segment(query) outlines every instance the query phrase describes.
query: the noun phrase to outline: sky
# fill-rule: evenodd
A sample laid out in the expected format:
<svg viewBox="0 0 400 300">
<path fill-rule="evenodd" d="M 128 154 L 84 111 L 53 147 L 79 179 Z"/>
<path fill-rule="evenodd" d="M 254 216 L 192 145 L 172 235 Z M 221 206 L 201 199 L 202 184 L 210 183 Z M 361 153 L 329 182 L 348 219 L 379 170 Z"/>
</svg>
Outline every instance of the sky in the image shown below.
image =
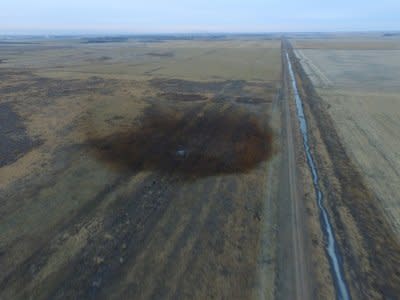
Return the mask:
<svg viewBox="0 0 400 300">
<path fill-rule="evenodd" d="M 98 0 L 0 0 L 0 34 L 31 34 L 38 33 L 42 34 L 113 33 L 201 33 L 234 32 L 242 33 L 249 32 L 306 32 L 355 31 L 395 31 L 400 30 L 400 0 L 332 0 L 328 1 L 320 0 L 205 0 L 201 1 L 181 0 L 114 0 L 110 1 Z"/>
</svg>

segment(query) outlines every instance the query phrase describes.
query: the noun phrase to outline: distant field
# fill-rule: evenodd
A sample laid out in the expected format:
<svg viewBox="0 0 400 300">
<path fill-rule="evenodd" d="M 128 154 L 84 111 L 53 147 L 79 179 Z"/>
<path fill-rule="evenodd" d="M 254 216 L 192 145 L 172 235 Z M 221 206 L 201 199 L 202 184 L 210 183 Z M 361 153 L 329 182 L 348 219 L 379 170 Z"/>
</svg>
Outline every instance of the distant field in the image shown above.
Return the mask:
<svg viewBox="0 0 400 300">
<path fill-rule="evenodd" d="M 381 39 L 365 40 L 341 40 L 334 39 L 325 41 L 319 40 L 303 40 L 295 41 L 296 53 L 307 73 L 317 88 L 317 92 L 327 104 L 331 115 L 348 152 L 375 193 L 385 213 L 399 236 L 400 234 L 400 99 L 400 55 L 398 39 L 388 40 Z"/>
<path fill-rule="evenodd" d="M 398 36 L 392 37 L 366 37 L 354 36 L 352 37 L 343 37 L 319 39 L 318 38 L 308 39 L 297 39 L 293 41 L 293 46 L 298 49 L 315 49 L 338 50 L 391 50 L 400 49 L 400 39 Z"/>
<path fill-rule="evenodd" d="M 107 78 L 145 80 L 152 77 L 171 77 L 192 80 L 212 80 L 237 79 L 246 80 L 271 81 L 279 79 L 280 65 L 270 61 L 278 62 L 280 58 L 280 41 L 250 41 L 234 40 L 232 41 L 167 41 L 150 43 L 134 41 L 99 44 L 83 44 L 78 42 L 32 45 L 12 45 L 2 47 L 2 52 L 6 59 L 2 67 L 12 66 L 31 69 L 40 75 L 57 78 L 82 78 L 90 76 L 103 76 Z"/>
<path fill-rule="evenodd" d="M 270 161 L 278 150 L 274 119 L 279 120 L 279 112 L 273 109 L 280 86 L 281 72 L 280 41 L 251 40 L 195 41 L 149 41 L 103 40 L 98 41 L 64 40 L 48 40 L 25 44 L 9 43 L 0 46 L 0 235 L 0 299 L 81 299 L 96 298 L 137 299 L 141 298 L 246 299 L 275 294 L 276 262 L 276 217 L 275 174 L 270 175 Z"/>
</svg>

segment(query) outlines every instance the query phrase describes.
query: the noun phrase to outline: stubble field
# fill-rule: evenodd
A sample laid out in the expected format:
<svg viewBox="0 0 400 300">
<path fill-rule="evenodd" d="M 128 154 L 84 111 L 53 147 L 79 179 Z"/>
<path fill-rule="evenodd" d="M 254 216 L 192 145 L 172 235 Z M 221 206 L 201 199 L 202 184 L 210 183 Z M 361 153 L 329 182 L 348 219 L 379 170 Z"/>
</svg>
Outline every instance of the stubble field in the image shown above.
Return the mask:
<svg viewBox="0 0 400 300">
<path fill-rule="evenodd" d="M 396 297 L 400 284 L 398 269 L 400 260 L 398 187 L 399 177 L 397 172 L 399 147 L 398 140 L 399 118 L 398 75 L 400 70 L 398 62 L 398 49 L 388 46 L 399 41 L 391 38 L 385 46 L 386 38 L 381 37 L 373 43 L 379 47 L 372 47 L 360 50 L 363 40 L 353 36 L 352 41 L 337 40 L 337 46 L 332 38 L 320 47 L 311 39 L 299 42 L 294 41 L 293 45 L 302 47 L 294 48 L 293 55 L 305 112 L 310 132 L 311 148 L 315 157 L 324 192 L 326 204 L 335 230 L 335 234 L 343 260 L 343 267 L 352 297 L 374 299 Z M 343 51 L 343 45 L 347 45 L 347 49 Z M 357 47 L 351 46 L 360 41 Z"/>
<path fill-rule="evenodd" d="M 399 201 L 400 191 L 400 126 L 400 83 L 398 79 L 400 75 L 400 41 L 396 39 L 381 39 L 363 40 L 333 40 L 324 42 L 306 41 L 295 42 L 297 46 L 296 53 L 322 99 L 326 102 L 339 134 L 345 145 L 347 151 L 373 189 L 382 208 L 396 231 L 400 235 L 400 205 Z"/>
</svg>

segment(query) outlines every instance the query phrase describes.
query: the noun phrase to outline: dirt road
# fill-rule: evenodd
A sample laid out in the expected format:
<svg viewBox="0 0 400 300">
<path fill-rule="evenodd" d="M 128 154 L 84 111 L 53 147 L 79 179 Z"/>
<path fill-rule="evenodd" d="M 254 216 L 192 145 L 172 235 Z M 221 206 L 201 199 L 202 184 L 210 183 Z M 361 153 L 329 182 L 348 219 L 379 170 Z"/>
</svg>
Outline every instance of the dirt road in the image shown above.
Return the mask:
<svg viewBox="0 0 400 300">
<path fill-rule="evenodd" d="M 293 122 L 290 107 L 291 96 L 288 81 L 287 64 L 283 56 L 283 95 L 281 99 L 282 123 L 284 129 L 283 146 L 282 173 L 281 177 L 280 196 L 281 202 L 279 210 L 279 237 L 280 251 L 279 266 L 278 299 L 310 299 L 309 276 L 305 251 L 305 235 L 304 208 L 301 197 L 299 195 L 296 176 L 296 161 L 294 131 Z"/>
</svg>

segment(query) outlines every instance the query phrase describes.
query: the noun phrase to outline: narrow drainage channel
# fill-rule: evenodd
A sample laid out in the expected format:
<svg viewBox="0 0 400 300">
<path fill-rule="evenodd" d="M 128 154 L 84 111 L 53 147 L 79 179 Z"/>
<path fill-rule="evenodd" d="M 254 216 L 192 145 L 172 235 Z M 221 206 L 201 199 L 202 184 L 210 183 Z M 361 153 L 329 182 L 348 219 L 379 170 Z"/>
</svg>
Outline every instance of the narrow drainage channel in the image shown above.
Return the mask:
<svg viewBox="0 0 400 300">
<path fill-rule="evenodd" d="M 347 285 L 344 278 L 342 261 L 333 232 L 332 226 L 330 222 L 328 214 L 323 201 L 323 194 L 320 187 L 318 174 L 315 162 L 311 154 L 309 143 L 307 124 L 305 117 L 301 98 L 298 92 L 296 81 L 288 53 L 286 52 L 286 56 L 292 85 L 300 128 L 303 139 L 303 143 L 305 150 L 307 161 L 312 174 L 313 185 L 315 190 L 318 206 L 320 210 L 321 223 L 327 244 L 326 249 L 331 267 L 337 294 L 337 299 L 346 300 L 350 299 L 350 296 Z"/>
</svg>

